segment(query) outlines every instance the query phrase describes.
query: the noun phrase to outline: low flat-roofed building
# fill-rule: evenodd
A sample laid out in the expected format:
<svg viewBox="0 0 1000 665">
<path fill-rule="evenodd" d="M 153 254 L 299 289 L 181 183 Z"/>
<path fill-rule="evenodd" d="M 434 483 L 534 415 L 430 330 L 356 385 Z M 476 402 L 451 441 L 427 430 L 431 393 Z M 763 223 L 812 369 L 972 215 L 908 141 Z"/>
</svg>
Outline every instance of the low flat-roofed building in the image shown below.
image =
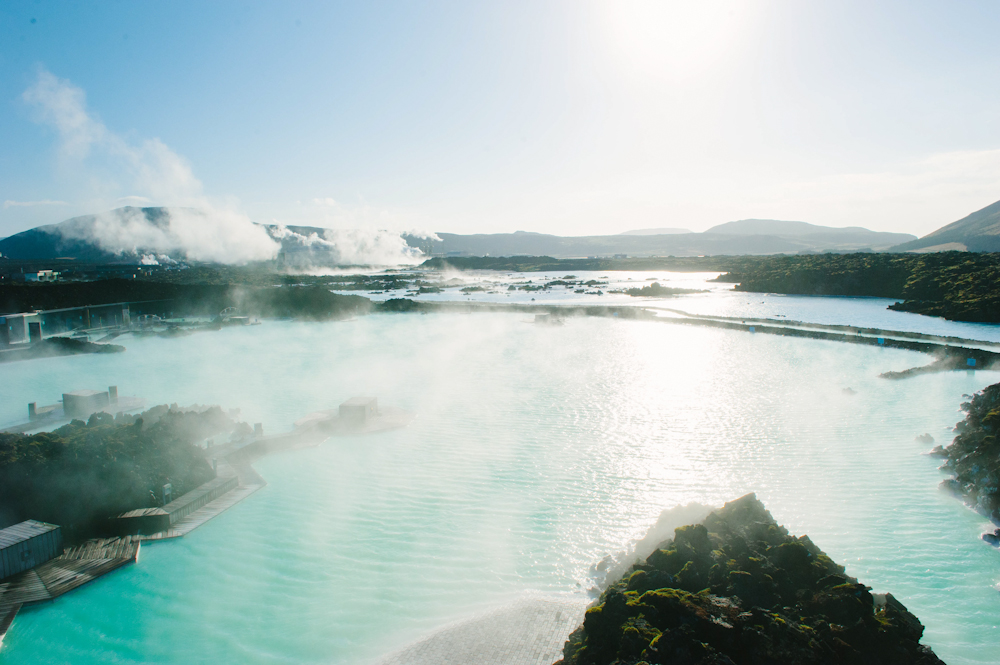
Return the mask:
<svg viewBox="0 0 1000 665">
<path fill-rule="evenodd" d="M 0 530 L 0 579 L 4 579 L 40 565 L 62 553 L 62 538 L 60 526 L 34 520 L 27 520 Z"/>
<path fill-rule="evenodd" d="M 63 408 L 66 416 L 72 418 L 83 418 L 110 406 L 109 392 L 93 390 L 80 390 L 63 394 Z"/>
<path fill-rule="evenodd" d="M 342 403 L 339 407 L 339 417 L 344 421 L 361 424 L 378 417 L 379 413 L 376 397 L 354 397 Z"/>
<path fill-rule="evenodd" d="M 36 272 L 24 273 L 24 279 L 27 282 L 51 282 L 58 281 L 60 273 L 49 269 L 50 270 L 40 270 Z"/>
</svg>

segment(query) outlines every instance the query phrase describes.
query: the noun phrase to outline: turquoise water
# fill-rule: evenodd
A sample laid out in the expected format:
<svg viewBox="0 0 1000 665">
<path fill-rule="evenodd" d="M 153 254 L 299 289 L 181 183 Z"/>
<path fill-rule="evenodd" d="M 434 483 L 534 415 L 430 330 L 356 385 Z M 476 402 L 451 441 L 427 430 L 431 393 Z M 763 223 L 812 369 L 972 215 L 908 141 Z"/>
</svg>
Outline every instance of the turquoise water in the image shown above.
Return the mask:
<svg viewBox="0 0 1000 665">
<path fill-rule="evenodd" d="M 915 436 L 926 431 L 947 443 L 963 396 L 1000 379 L 994 372 L 934 374 L 889 383 L 876 375 L 927 363 L 928 357 L 910 352 L 646 322 L 575 318 L 562 327 L 528 325 L 525 315 L 477 315 L 383 315 L 327 324 L 273 323 L 167 340 L 123 338 L 129 352 L 112 356 L 80 356 L 6 365 L 0 393 L 0 423 L 19 419 L 28 401 L 54 402 L 64 390 L 112 385 L 153 402 L 219 403 L 272 432 L 286 430 L 298 417 L 358 394 L 376 394 L 381 403 L 413 410 L 419 417 L 407 429 L 370 437 L 331 439 L 317 448 L 275 455 L 255 465 L 270 485 L 184 539 L 143 546 L 139 564 L 118 571 L 50 604 L 22 612 L 0 650 L 0 663 L 365 663 L 404 645 L 445 623 L 529 593 L 585 596 L 592 564 L 642 535 L 663 509 L 693 501 L 718 504 L 753 490 L 794 534 L 804 533 L 876 591 L 891 591 L 926 623 L 925 641 L 948 663 L 991 663 L 1000 639 L 1000 553 L 978 540 L 986 522 L 936 487 L 942 476 Z"/>
</svg>

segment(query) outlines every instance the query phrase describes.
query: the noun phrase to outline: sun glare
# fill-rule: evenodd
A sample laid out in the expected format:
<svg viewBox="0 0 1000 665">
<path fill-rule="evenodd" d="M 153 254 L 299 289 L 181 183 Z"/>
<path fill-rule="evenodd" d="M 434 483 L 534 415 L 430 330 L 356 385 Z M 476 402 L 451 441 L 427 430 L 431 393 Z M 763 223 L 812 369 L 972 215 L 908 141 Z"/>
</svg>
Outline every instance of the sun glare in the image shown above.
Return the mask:
<svg viewBox="0 0 1000 665">
<path fill-rule="evenodd" d="M 611 54 L 629 73 L 644 78 L 661 78 L 680 80 L 697 77 L 707 72 L 731 53 L 735 44 L 749 21 L 749 12 L 745 5 L 731 2 L 691 2 L 644 0 L 624 0 L 620 2 L 602 4 L 598 13 L 600 28 Z"/>
</svg>

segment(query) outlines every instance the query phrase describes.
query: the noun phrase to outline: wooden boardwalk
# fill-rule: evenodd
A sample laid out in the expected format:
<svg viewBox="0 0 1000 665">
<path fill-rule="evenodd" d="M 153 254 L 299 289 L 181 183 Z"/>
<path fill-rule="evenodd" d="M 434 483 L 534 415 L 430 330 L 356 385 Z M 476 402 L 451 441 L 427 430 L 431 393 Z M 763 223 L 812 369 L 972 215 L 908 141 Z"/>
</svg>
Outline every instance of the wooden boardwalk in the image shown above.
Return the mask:
<svg viewBox="0 0 1000 665">
<path fill-rule="evenodd" d="M 0 646 L 2 644 L 3 639 L 14 620 L 21 606 L 20 604 L 16 604 L 6 611 L 0 611 Z"/>
<path fill-rule="evenodd" d="M 4 637 L 19 609 L 24 605 L 50 601 L 107 573 L 137 560 L 140 547 L 140 539 L 133 535 L 120 538 L 95 539 L 78 546 L 66 549 L 63 554 L 32 569 L 11 577 L 0 584 L 0 643 Z"/>
<path fill-rule="evenodd" d="M 138 536 L 143 541 L 153 541 L 170 539 L 184 536 L 262 488 L 265 484 L 254 484 L 246 485 L 242 484 L 238 487 L 229 491 L 175 523 L 169 530 L 147 535 Z"/>
<path fill-rule="evenodd" d="M 141 542 L 156 541 L 182 537 L 264 487 L 268 484 L 251 466 L 252 462 L 269 453 L 317 446 L 332 435 L 371 433 L 404 426 L 413 420 L 413 414 L 387 406 L 385 416 L 365 427 L 344 429 L 333 415 L 323 412 L 321 422 L 310 422 L 287 433 L 254 438 L 206 450 L 206 456 L 217 464 L 219 475 L 237 475 L 238 485 L 175 522 L 168 530 L 148 535 L 138 535 L 107 539 L 95 539 L 66 551 L 60 556 L 30 570 L 9 578 L 0 584 L 0 644 L 22 605 L 49 601 L 98 577 L 137 560 Z M 25 424 L 1 431 L 22 431 L 30 424 Z M 34 421 L 30 425 L 43 426 L 42 422 Z"/>
</svg>

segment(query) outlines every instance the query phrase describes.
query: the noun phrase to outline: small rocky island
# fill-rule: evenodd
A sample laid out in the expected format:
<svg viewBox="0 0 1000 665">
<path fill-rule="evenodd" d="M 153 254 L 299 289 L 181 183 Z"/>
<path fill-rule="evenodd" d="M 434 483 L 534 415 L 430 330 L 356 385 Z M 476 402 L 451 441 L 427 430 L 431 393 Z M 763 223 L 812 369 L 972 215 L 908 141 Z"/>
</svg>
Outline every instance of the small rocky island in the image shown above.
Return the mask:
<svg viewBox="0 0 1000 665">
<path fill-rule="evenodd" d="M 976 394 L 961 407 L 967 414 L 965 419 L 956 425 L 957 435 L 952 443 L 943 449 L 937 448 L 931 452 L 944 456 L 946 460 L 943 468 L 955 474 L 953 478 L 945 480 L 943 484 L 966 500 L 970 506 L 1000 526 L 1000 443 L 997 439 L 997 434 L 1000 429 L 1000 384 L 994 384 Z M 1000 528 L 993 533 L 987 533 L 982 538 L 995 545 L 1000 544 Z"/>
<path fill-rule="evenodd" d="M 828 557 L 807 536 L 795 537 L 778 524 L 752 493 L 728 504 L 708 516 L 703 523 L 676 528 L 674 538 L 661 543 L 646 560 L 637 563 L 604 591 L 598 603 L 587 610 L 583 624 L 569 637 L 558 665 L 626 665 L 680 663 L 696 665 L 804 664 L 808 663 L 909 664 L 931 665 L 943 662 L 927 647 L 920 645 L 923 624 L 890 594 L 875 594 Z"/>
<path fill-rule="evenodd" d="M 632 288 L 620 291 L 634 297 L 666 297 L 698 293 L 704 293 L 704 290 L 681 288 L 665 287 L 654 281 L 652 284 L 639 288 Z"/>
</svg>

